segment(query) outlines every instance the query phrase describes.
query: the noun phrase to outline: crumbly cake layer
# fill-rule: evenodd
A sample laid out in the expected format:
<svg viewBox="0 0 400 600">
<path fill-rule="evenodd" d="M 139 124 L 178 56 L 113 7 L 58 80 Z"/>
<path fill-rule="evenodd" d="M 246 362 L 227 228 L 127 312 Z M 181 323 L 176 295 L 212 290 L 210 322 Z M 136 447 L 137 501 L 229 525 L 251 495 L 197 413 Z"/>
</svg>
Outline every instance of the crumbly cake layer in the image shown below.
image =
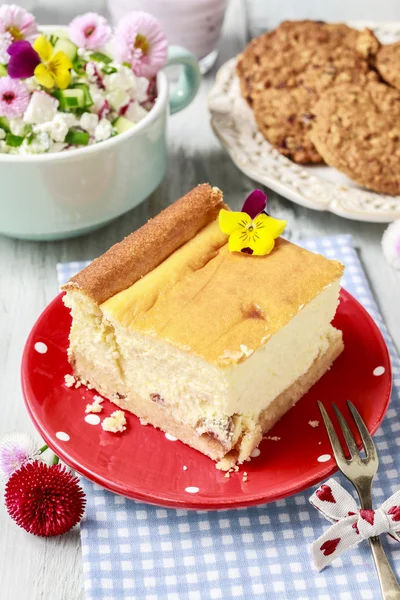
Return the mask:
<svg viewBox="0 0 400 600">
<path fill-rule="evenodd" d="M 104 396 L 121 408 L 132 412 L 144 421 L 179 439 L 186 444 L 219 462 L 217 467 L 223 470 L 227 470 L 237 462 L 242 463 L 258 445 L 263 437 L 275 424 L 322 376 L 330 367 L 343 350 L 343 345 L 341 332 L 331 328 L 327 347 L 315 359 L 307 371 L 273 400 L 271 404 L 259 416 L 258 420 L 250 430 L 243 431 L 238 428 L 236 438 L 232 438 L 231 447 L 225 442 L 217 437 L 213 431 L 199 433 L 192 427 L 175 418 L 174 413 L 158 398 L 144 397 L 136 393 L 132 387 L 126 396 L 116 395 L 114 386 L 101 368 L 95 366 L 87 361 L 87 357 L 78 353 L 72 355 L 71 359 L 76 375 L 80 376 L 94 387 Z"/>
<path fill-rule="evenodd" d="M 142 277 L 153 270 L 177 249 L 195 236 L 200 230 L 217 217 L 220 209 L 224 208 L 222 193 L 219 189 L 208 184 L 201 184 L 149 221 L 143 226 L 115 245 L 75 276 L 70 279 L 62 289 L 67 290 L 80 290 L 90 297 L 94 301 L 99 304 L 121 291 L 132 285 Z"/>
</svg>

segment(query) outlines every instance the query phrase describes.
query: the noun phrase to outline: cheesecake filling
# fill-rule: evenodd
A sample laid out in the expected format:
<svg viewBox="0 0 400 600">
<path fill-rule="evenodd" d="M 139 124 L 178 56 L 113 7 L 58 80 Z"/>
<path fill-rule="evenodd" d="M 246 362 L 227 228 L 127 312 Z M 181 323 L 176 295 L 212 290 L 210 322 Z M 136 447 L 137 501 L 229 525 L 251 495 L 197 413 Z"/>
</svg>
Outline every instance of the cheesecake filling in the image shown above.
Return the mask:
<svg viewBox="0 0 400 600">
<path fill-rule="evenodd" d="M 135 394 L 166 409 L 176 420 L 194 428 L 199 436 L 206 435 L 216 438 L 228 451 L 246 431 L 251 431 L 256 425 L 260 415 L 276 397 L 288 388 L 308 370 L 317 357 L 328 349 L 334 330 L 330 324 L 338 305 L 339 279 L 329 285 L 305 306 L 300 306 L 296 314 L 259 349 L 253 352 L 253 348 L 241 347 L 246 360 L 225 366 L 210 363 L 192 353 L 178 348 L 157 337 L 129 330 L 79 292 L 69 292 L 64 301 L 72 310 L 73 322 L 70 338 L 70 352 L 76 363 L 76 372 L 82 371 L 91 384 L 108 397 L 118 393 L 119 397 Z"/>
</svg>

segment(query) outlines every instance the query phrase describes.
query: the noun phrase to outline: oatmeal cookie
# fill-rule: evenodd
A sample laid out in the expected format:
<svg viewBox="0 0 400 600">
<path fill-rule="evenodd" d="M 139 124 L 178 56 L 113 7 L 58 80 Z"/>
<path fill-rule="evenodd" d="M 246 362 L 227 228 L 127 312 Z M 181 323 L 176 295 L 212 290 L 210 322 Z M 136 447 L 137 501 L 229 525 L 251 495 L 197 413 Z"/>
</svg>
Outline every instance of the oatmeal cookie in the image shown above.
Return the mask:
<svg viewBox="0 0 400 600">
<path fill-rule="evenodd" d="M 376 60 L 376 67 L 384 80 L 391 85 L 400 90 L 400 41 L 392 44 L 382 46 L 377 55 Z"/>
<path fill-rule="evenodd" d="M 321 93 L 334 85 L 345 83 L 357 83 L 364 84 L 371 79 L 377 79 L 377 74 L 370 70 L 367 62 L 352 50 L 343 47 L 339 47 L 332 50 L 325 48 L 314 50 L 306 68 L 302 72 L 295 74 L 291 73 L 291 79 L 286 80 L 282 79 L 278 88 L 267 87 L 265 90 L 262 76 L 255 84 L 253 96 L 253 111 L 259 129 L 266 139 L 271 143 L 283 154 L 298 163 L 317 163 L 323 161 L 309 136 L 310 129 L 314 118 L 313 108 Z"/>
<path fill-rule="evenodd" d="M 367 29 L 361 32 L 351 28 L 341 23 L 333 24 L 307 20 L 303 21 L 285 21 L 276 29 L 266 33 L 251 41 L 244 52 L 238 57 L 237 66 L 237 71 L 240 81 L 242 94 L 251 106 L 253 97 L 253 82 L 259 82 L 261 77 L 265 77 L 265 87 L 279 87 L 283 80 L 291 81 L 306 68 L 314 51 L 319 49 L 332 50 L 339 47 L 345 47 L 352 50 L 367 61 L 373 60 L 379 47 L 379 42 L 371 30 Z"/>
<path fill-rule="evenodd" d="M 346 174 L 359 184 L 377 192 L 393 195 L 400 194 L 400 92 L 381 83 L 371 82 L 366 85 L 346 84 L 334 87 L 324 92 L 314 107 L 314 113 L 316 117 L 313 121 L 310 137 L 318 151 L 328 164 Z"/>
</svg>

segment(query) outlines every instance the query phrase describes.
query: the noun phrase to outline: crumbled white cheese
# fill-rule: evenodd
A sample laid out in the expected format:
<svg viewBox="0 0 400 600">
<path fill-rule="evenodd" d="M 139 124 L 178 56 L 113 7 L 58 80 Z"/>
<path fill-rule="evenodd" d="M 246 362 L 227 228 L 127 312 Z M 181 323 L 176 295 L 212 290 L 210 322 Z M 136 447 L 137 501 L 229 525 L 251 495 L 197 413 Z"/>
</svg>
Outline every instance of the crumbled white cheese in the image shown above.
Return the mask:
<svg viewBox="0 0 400 600">
<path fill-rule="evenodd" d="M 146 110 L 138 103 L 138 102 L 134 101 L 129 104 L 129 105 L 127 110 L 124 116 L 131 121 L 135 123 L 139 122 L 141 120 L 148 114 Z"/>
<path fill-rule="evenodd" d="M 24 119 L 25 123 L 35 124 L 44 123 L 53 119 L 57 112 L 58 100 L 45 92 L 39 91 L 35 91 L 32 95 L 27 108 L 24 114 Z"/>
<path fill-rule="evenodd" d="M 110 417 L 105 418 L 102 422 L 102 427 L 104 431 L 112 432 L 113 433 L 122 432 L 126 430 L 126 420 L 124 412 L 120 410 L 117 410 L 112 413 Z"/>
<path fill-rule="evenodd" d="M 6 132 L 1 128 L 0 129 L 0 140 L 4 140 L 6 136 Z"/>
<path fill-rule="evenodd" d="M 149 82 L 147 78 L 143 77 L 137 77 L 136 80 L 136 87 L 135 100 L 139 103 L 141 103 L 145 102 L 148 98 L 148 92 Z"/>
<path fill-rule="evenodd" d="M 6 142 L 1 140 L 0 143 L 0 153 L 5 153 L 3 154 L 9 153 L 10 147 L 5 143 Z"/>
<path fill-rule="evenodd" d="M 106 97 L 110 105 L 114 110 L 118 112 L 121 108 L 125 106 L 130 102 L 131 98 L 128 92 L 122 89 L 117 89 L 107 92 Z"/>
<path fill-rule="evenodd" d="M 10 130 L 13 135 L 20 136 L 24 136 L 26 125 L 23 120 L 22 118 L 17 118 L 13 119 L 9 119 L 9 122 Z"/>
<path fill-rule="evenodd" d="M 46 132 L 35 134 L 32 140 L 33 141 L 25 139 L 20 147 L 20 154 L 41 154 L 49 151 L 51 146 L 51 142 L 50 137 Z"/>
<path fill-rule="evenodd" d="M 34 76 L 31 77 L 26 79 L 25 78 L 24 82 L 30 92 L 33 92 L 41 89 L 39 84 Z"/>
<path fill-rule="evenodd" d="M 85 413 L 98 413 L 102 412 L 103 408 L 102 404 L 105 400 L 99 396 L 95 395 L 93 398 L 94 402 L 93 403 L 86 406 Z"/>
<path fill-rule="evenodd" d="M 112 134 L 112 124 L 106 119 L 101 119 L 96 127 L 94 132 L 94 136 L 96 141 L 103 141 L 109 138 Z"/>
<path fill-rule="evenodd" d="M 97 125 L 98 125 L 99 120 L 98 115 L 87 112 L 81 116 L 80 120 L 80 124 L 81 128 L 88 132 L 88 133 L 93 134 Z"/>
<path fill-rule="evenodd" d="M 132 70 L 123 65 L 111 65 L 118 70 L 117 72 L 104 76 L 103 83 L 107 90 L 112 91 L 117 90 L 121 90 L 128 91 L 134 96 L 136 89 L 136 79 L 134 74 Z"/>
<path fill-rule="evenodd" d="M 86 66 L 86 74 L 88 78 L 89 82 L 93 83 L 97 81 L 98 77 L 97 68 L 94 62 L 88 62 Z"/>
<path fill-rule="evenodd" d="M 64 142 L 66 136 L 70 127 L 75 123 L 75 119 L 74 115 L 67 113 L 57 113 L 51 121 L 34 126 L 34 132 L 44 132 L 49 134 L 52 139 L 56 142 Z"/>
<path fill-rule="evenodd" d="M 75 377 L 72 375 L 68 374 L 64 376 L 65 384 L 66 386 L 70 388 L 73 387 L 76 382 Z"/>
</svg>

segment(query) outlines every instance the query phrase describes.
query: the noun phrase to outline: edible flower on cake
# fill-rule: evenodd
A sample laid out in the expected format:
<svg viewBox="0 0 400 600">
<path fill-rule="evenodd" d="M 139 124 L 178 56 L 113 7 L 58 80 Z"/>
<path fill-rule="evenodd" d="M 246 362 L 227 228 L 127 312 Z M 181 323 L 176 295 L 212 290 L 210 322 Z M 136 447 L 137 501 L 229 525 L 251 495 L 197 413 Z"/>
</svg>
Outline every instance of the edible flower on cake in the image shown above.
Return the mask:
<svg viewBox="0 0 400 600">
<path fill-rule="evenodd" d="M 40 31 L 32 14 L 14 5 L 3 5 L 0 9 L 0 115 L 0 153 L 19 154 L 39 154 L 76 148 L 101 142 L 132 128 L 148 114 L 156 99 L 156 74 L 165 63 L 168 47 L 166 38 L 157 20 L 144 12 L 133 12 L 121 20 L 114 32 L 104 17 L 91 12 L 75 18 L 67 29 L 55 30 L 50 34 Z"/>
</svg>

